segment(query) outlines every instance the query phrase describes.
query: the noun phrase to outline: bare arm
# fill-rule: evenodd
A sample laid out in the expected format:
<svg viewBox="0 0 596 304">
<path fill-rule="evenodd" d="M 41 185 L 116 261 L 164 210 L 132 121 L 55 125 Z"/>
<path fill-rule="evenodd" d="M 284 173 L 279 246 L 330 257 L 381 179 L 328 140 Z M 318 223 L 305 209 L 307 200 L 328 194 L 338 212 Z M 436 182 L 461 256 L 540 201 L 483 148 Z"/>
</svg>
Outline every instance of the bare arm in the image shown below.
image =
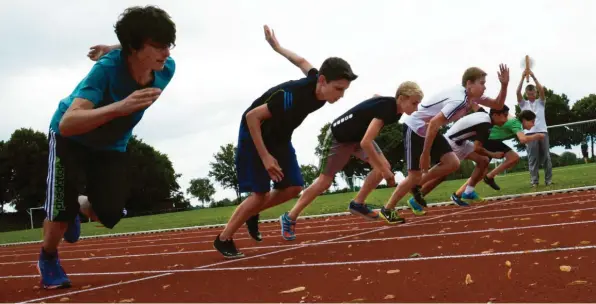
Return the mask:
<svg viewBox="0 0 596 304">
<path fill-rule="evenodd" d="M 509 70 L 507 66 L 501 63 L 500 68 L 498 73 L 498 77 L 501 84 L 501 87 L 498 96 L 494 99 L 486 97 L 482 97 L 476 102 L 482 105 L 489 107 L 489 108 L 498 110 L 502 109 L 505 103 L 506 98 L 509 79 Z"/>
<path fill-rule="evenodd" d="M 433 117 L 430 121 L 428 125 L 425 137 L 424 145 L 422 154 L 425 155 L 425 154 L 430 155 L 431 148 L 440 127 L 448 123 L 448 119 L 444 115 L 442 112 Z"/>
<path fill-rule="evenodd" d="M 545 93 L 544 88 L 539 82 L 535 76 L 533 72 L 530 72 L 530 75 L 534 81 L 536 85 L 539 95 L 540 100 L 543 102 L 545 102 Z"/>
<path fill-rule="evenodd" d="M 268 108 L 267 103 L 253 109 L 246 114 L 246 120 L 248 128 L 258 153 L 262 160 L 263 159 L 270 154 L 265 145 L 262 137 L 261 126 L 262 122 L 272 117 L 272 115 Z"/>
<path fill-rule="evenodd" d="M 59 128 L 61 136 L 71 136 L 83 134 L 93 130 L 115 118 L 118 116 L 117 107 L 117 103 L 113 103 L 107 106 L 94 109 L 94 104 L 88 100 L 80 98 L 76 98 L 63 116 L 59 124 Z"/>
<path fill-rule="evenodd" d="M 525 73 L 526 72 L 522 73 L 522 76 L 517 88 L 516 92 L 518 103 L 523 102 L 523 96 L 521 92 L 522 90 L 523 82 L 525 77 Z"/>
<path fill-rule="evenodd" d="M 518 132 L 516 135 L 520 142 L 520 143 L 525 144 L 531 141 L 542 139 L 544 136 L 543 134 L 537 133 L 530 135 L 526 135 L 522 132 Z"/>
<path fill-rule="evenodd" d="M 370 124 L 363 138 L 359 144 L 366 153 L 369 158 L 369 162 L 373 168 L 378 170 L 382 173 L 384 178 L 392 174 L 389 168 L 385 165 L 385 161 L 381 157 L 375 148 L 373 142 L 380 132 L 380 131 L 384 125 L 383 121 L 375 117 Z"/>
<path fill-rule="evenodd" d="M 273 31 L 269 29 L 270 28 L 265 24 L 264 29 L 266 39 L 273 49 L 278 53 L 283 56 L 296 66 L 301 69 L 301 70 L 306 76 L 308 73 L 313 67 L 307 60 L 293 52 L 287 49 L 282 47 L 277 40 Z"/>
<path fill-rule="evenodd" d="M 491 152 L 485 149 L 480 141 L 475 141 L 474 146 L 474 151 L 479 154 L 485 156 L 492 158 L 501 158 L 503 157 L 502 152 Z"/>
</svg>

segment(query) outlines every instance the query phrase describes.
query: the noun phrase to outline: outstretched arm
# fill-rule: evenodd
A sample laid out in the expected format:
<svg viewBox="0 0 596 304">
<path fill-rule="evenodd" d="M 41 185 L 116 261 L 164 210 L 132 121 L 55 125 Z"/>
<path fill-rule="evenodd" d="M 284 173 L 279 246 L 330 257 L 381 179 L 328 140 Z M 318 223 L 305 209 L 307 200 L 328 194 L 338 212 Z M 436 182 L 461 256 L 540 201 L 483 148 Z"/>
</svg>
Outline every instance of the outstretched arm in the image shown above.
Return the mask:
<svg viewBox="0 0 596 304">
<path fill-rule="evenodd" d="M 111 51 L 115 49 L 121 48 L 121 45 L 117 44 L 115 45 L 96 45 L 91 47 L 87 56 L 93 61 L 96 61 L 104 55 Z"/>
<path fill-rule="evenodd" d="M 531 141 L 540 140 L 544 138 L 544 134 L 538 133 L 537 133 L 530 135 L 525 135 L 523 131 L 522 133 L 521 131 L 516 134 L 518 139 L 521 144 L 525 144 Z"/>
<path fill-rule="evenodd" d="M 498 96 L 494 99 L 483 96 L 476 102 L 482 105 L 489 107 L 489 108 L 498 110 L 502 109 L 505 103 L 507 93 L 507 89 L 509 80 L 509 70 L 507 66 L 501 63 L 500 67 L 500 71 L 498 72 L 498 76 L 501 86 Z"/>
<path fill-rule="evenodd" d="M 536 85 L 539 95 L 540 100 L 543 102 L 545 102 L 545 93 L 544 88 L 539 82 L 535 76 L 533 72 L 530 71 L 530 75 L 534 81 Z"/>
<path fill-rule="evenodd" d="M 276 52 L 283 56 L 296 66 L 301 69 L 301 70 L 306 76 L 308 73 L 313 67 L 307 60 L 293 52 L 280 46 L 280 45 L 275 36 L 274 31 L 270 29 L 266 24 L 264 28 L 265 37 L 267 41 Z"/>
<path fill-rule="evenodd" d="M 526 75 L 526 74 L 525 70 L 522 74 L 522 76 L 517 88 L 516 92 L 518 103 L 523 102 L 524 99 L 522 93 L 521 94 L 524 79 Z"/>
</svg>

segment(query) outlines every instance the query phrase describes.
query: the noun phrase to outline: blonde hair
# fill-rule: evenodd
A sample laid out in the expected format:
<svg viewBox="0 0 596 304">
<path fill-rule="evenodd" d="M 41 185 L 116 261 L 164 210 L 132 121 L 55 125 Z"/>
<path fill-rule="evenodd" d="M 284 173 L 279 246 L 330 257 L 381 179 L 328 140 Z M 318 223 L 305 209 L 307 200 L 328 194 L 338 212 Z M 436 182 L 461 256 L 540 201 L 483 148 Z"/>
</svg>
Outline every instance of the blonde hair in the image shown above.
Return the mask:
<svg viewBox="0 0 596 304">
<path fill-rule="evenodd" d="M 418 96 L 422 99 L 424 95 L 421 89 L 418 84 L 412 81 L 406 81 L 402 83 L 401 83 L 397 90 L 396 94 L 396 98 L 403 95 L 409 97 L 414 95 Z"/>
</svg>

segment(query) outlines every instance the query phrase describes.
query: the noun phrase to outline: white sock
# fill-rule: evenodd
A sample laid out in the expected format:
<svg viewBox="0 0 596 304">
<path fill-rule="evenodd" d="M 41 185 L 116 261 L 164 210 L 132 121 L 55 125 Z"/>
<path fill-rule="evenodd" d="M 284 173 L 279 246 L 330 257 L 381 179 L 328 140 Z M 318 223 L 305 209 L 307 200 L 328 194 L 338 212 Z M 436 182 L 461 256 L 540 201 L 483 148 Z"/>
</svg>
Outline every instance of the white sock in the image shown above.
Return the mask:
<svg viewBox="0 0 596 304">
<path fill-rule="evenodd" d="M 468 186 L 466 186 L 466 188 L 464 192 L 465 194 L 469 194 L 473 192 L 474 191 L 474 187 Z"/>
</svg>

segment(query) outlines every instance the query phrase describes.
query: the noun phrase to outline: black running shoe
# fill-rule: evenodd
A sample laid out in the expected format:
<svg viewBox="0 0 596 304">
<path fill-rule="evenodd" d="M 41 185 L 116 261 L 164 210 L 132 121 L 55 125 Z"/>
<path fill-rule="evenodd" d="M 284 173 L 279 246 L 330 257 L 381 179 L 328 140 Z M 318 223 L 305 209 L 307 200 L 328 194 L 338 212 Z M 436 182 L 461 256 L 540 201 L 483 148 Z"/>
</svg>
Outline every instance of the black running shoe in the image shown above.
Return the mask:
<svg viewBox="0 0 596 304">
<path fill-rule="evenodd" d="M 379 212 L 380 216 L 384 219 L 390 224 L 405 223 L 405 219 L 400 217 L 396 211 L 394 210 L 387 209 L 384 207 L 382 207 Z"/>
<path fill-rule="evenodd" d="M 491 187 L 492 189 L 496 190 L 500 190 L 500 188 L 496 183 L 494 179 L 495 178 L 488 178 L 486 175 L 483 179 L 485 183 Z"/>
<path fill-rule="evenodd" d="M 258 242 L 262 242 L 262 237 L 258 227 L 259 221 L 259 214 L 258 214 L 249 218 L 246 222 L 247 227 L 249 235 L 255 240 Z"/>
<path fill-rule="evenodd" d="M 218 251 L 227 259 L 235 259 L 244 257 L 244 254 L 238 251 L 233 240 L 233 239 L 222 241 L 220 239 L 218 234 L 215 240 L 214 239 L 213 247 Z"/>
<path fill-rule="evenodd" d="M 412 193 L 414 197 L 414 198 L 418 204 L 424 207 L 427 207 L 427 203 L 424 198 L 421 192 L 420 191 L 421 187 L 418 185 L 417 185 L 413 188 L 412 189 Z"/>
</svg>

